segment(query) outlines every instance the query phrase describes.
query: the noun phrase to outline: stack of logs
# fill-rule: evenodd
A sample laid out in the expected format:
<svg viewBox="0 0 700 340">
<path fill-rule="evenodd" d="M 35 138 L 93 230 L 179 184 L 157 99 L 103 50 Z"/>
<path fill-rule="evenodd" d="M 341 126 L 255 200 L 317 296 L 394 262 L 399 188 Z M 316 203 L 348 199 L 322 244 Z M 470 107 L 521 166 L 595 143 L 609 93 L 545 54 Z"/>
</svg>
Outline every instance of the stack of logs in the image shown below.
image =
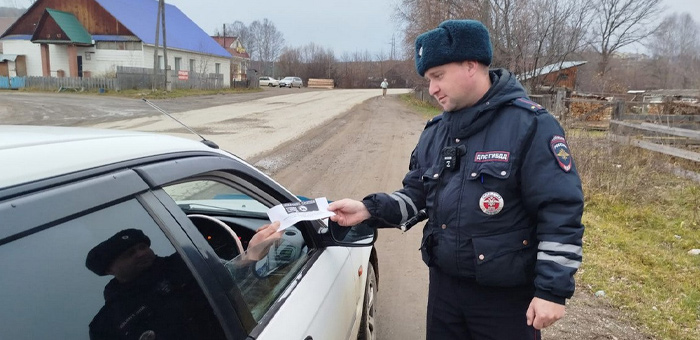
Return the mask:
<svg viewBox="0 0 700 340">
<path fill-rule="evenodd" d="M 332 79 L 320 79 L 310 78 L 308 81 L 307 87 L 312 88 L 324 88 L 333 89 L 334 87 L 334 80 Z"/>
</svg>

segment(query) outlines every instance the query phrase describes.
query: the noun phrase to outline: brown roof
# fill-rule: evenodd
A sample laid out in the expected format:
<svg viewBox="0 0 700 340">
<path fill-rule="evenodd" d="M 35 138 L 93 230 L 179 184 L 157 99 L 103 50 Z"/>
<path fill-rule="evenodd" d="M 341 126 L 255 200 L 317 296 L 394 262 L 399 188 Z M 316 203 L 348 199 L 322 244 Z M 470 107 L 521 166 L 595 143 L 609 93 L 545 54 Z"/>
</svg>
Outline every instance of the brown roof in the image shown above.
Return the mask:
<svg viewBox="0 0 700 340">
<path fill-rule="evenodd" d="M 227 50 L 232 56 L 241 58 L 250 59 L 250 55 L 248 53 L 245 49 L 238 50 L 230 47 L 234 42 L 238 40 L 238 37 L 233 37 L 211 36 L 216 42 Z"/>
</svg>

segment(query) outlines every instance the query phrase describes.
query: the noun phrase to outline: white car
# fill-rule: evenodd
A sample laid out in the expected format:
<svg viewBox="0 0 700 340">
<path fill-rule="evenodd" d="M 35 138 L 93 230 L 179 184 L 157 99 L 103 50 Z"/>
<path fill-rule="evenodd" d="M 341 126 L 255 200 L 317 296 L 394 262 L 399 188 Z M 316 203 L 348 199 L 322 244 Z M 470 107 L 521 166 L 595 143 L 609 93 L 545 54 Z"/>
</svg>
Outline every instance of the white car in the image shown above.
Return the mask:
<svg viewBox="0 0 700 340">
<path fill-rule="evenodd" d="M 213 145 L 169 136 L 132 132 L 73 128 L 10 126 L 0 126 L 0 321 L 0 339 L 84 339 L 105 337 L 143 339 L 365 339 L 375 339 L 374 305 L 377 288 L 377 255 L 372 245 L 376 239 L 376 228 L 368 222 L 346 229 L 326 220 L 302 221 L 283 231 L 281 238 L 259 249 L 248 245 L 260 226 L 270 223 L 265 210 L 279 204 L 300 202 L 299 198 L 247 163 Z"/>
<path fill-rule="evenodd" d="M 268 77 L 264 76 L 263 77 L 259 77 L 259 86 L 263 86 L 274 87 L 279 86 L 279 80 L 276 79 L 272 77 Z"/>
<path fill-rule="evenodd" d="M 279 81 L 279 86 L 282 87 L 287 87 L 291 88 L 296 87 L 300 88 L 303 87 L 303 81 L 298 77 L 286 77 Z"/>
</svg>

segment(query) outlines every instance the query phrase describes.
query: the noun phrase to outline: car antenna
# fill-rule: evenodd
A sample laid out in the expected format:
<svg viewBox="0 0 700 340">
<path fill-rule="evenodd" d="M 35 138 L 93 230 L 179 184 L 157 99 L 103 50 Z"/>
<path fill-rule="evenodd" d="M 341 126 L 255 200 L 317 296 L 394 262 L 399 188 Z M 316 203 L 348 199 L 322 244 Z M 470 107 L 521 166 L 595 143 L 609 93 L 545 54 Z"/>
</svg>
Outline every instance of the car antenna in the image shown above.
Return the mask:
<svg viewBox="0 0 700 340">
<path fill-rule="evenodd" d="M 206 145 L 210 147 L 215 149 L 219 149 L 219 147 L 215 142 L 208 140 L 198 133 L 193 130 L 189 127 L 171 115 L 153 103 L 148 100 L 144 98 L 142 98 L 144 102 L 145 102 L 150 106 L 160 112 L 172 119 L 184 127 L 189 131 L 194 134 L 198 136 L 202 139 L 201 142 Z"/>
</svg>

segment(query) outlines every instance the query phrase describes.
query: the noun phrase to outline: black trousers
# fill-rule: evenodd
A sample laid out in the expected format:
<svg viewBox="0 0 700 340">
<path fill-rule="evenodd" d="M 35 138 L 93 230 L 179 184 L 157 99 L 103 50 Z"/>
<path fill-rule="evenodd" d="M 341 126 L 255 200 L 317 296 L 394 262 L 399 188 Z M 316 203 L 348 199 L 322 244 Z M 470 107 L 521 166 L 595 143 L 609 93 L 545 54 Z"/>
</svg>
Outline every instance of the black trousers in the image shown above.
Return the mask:
<svg viewBox="0 0 700 340">
<path fill-rule="evenodd" d="M 534 295 L 534 287 L 501 288 L 481 286 L 473 280 L 456 278 L 445 274 L 431 266 L 430 273 L 429 292 L 427 314 L 427 340 L 541 340 L 541 334 L 531 326 L 527 326 L 526 313 L 527 309 Z"/>
</svg>

